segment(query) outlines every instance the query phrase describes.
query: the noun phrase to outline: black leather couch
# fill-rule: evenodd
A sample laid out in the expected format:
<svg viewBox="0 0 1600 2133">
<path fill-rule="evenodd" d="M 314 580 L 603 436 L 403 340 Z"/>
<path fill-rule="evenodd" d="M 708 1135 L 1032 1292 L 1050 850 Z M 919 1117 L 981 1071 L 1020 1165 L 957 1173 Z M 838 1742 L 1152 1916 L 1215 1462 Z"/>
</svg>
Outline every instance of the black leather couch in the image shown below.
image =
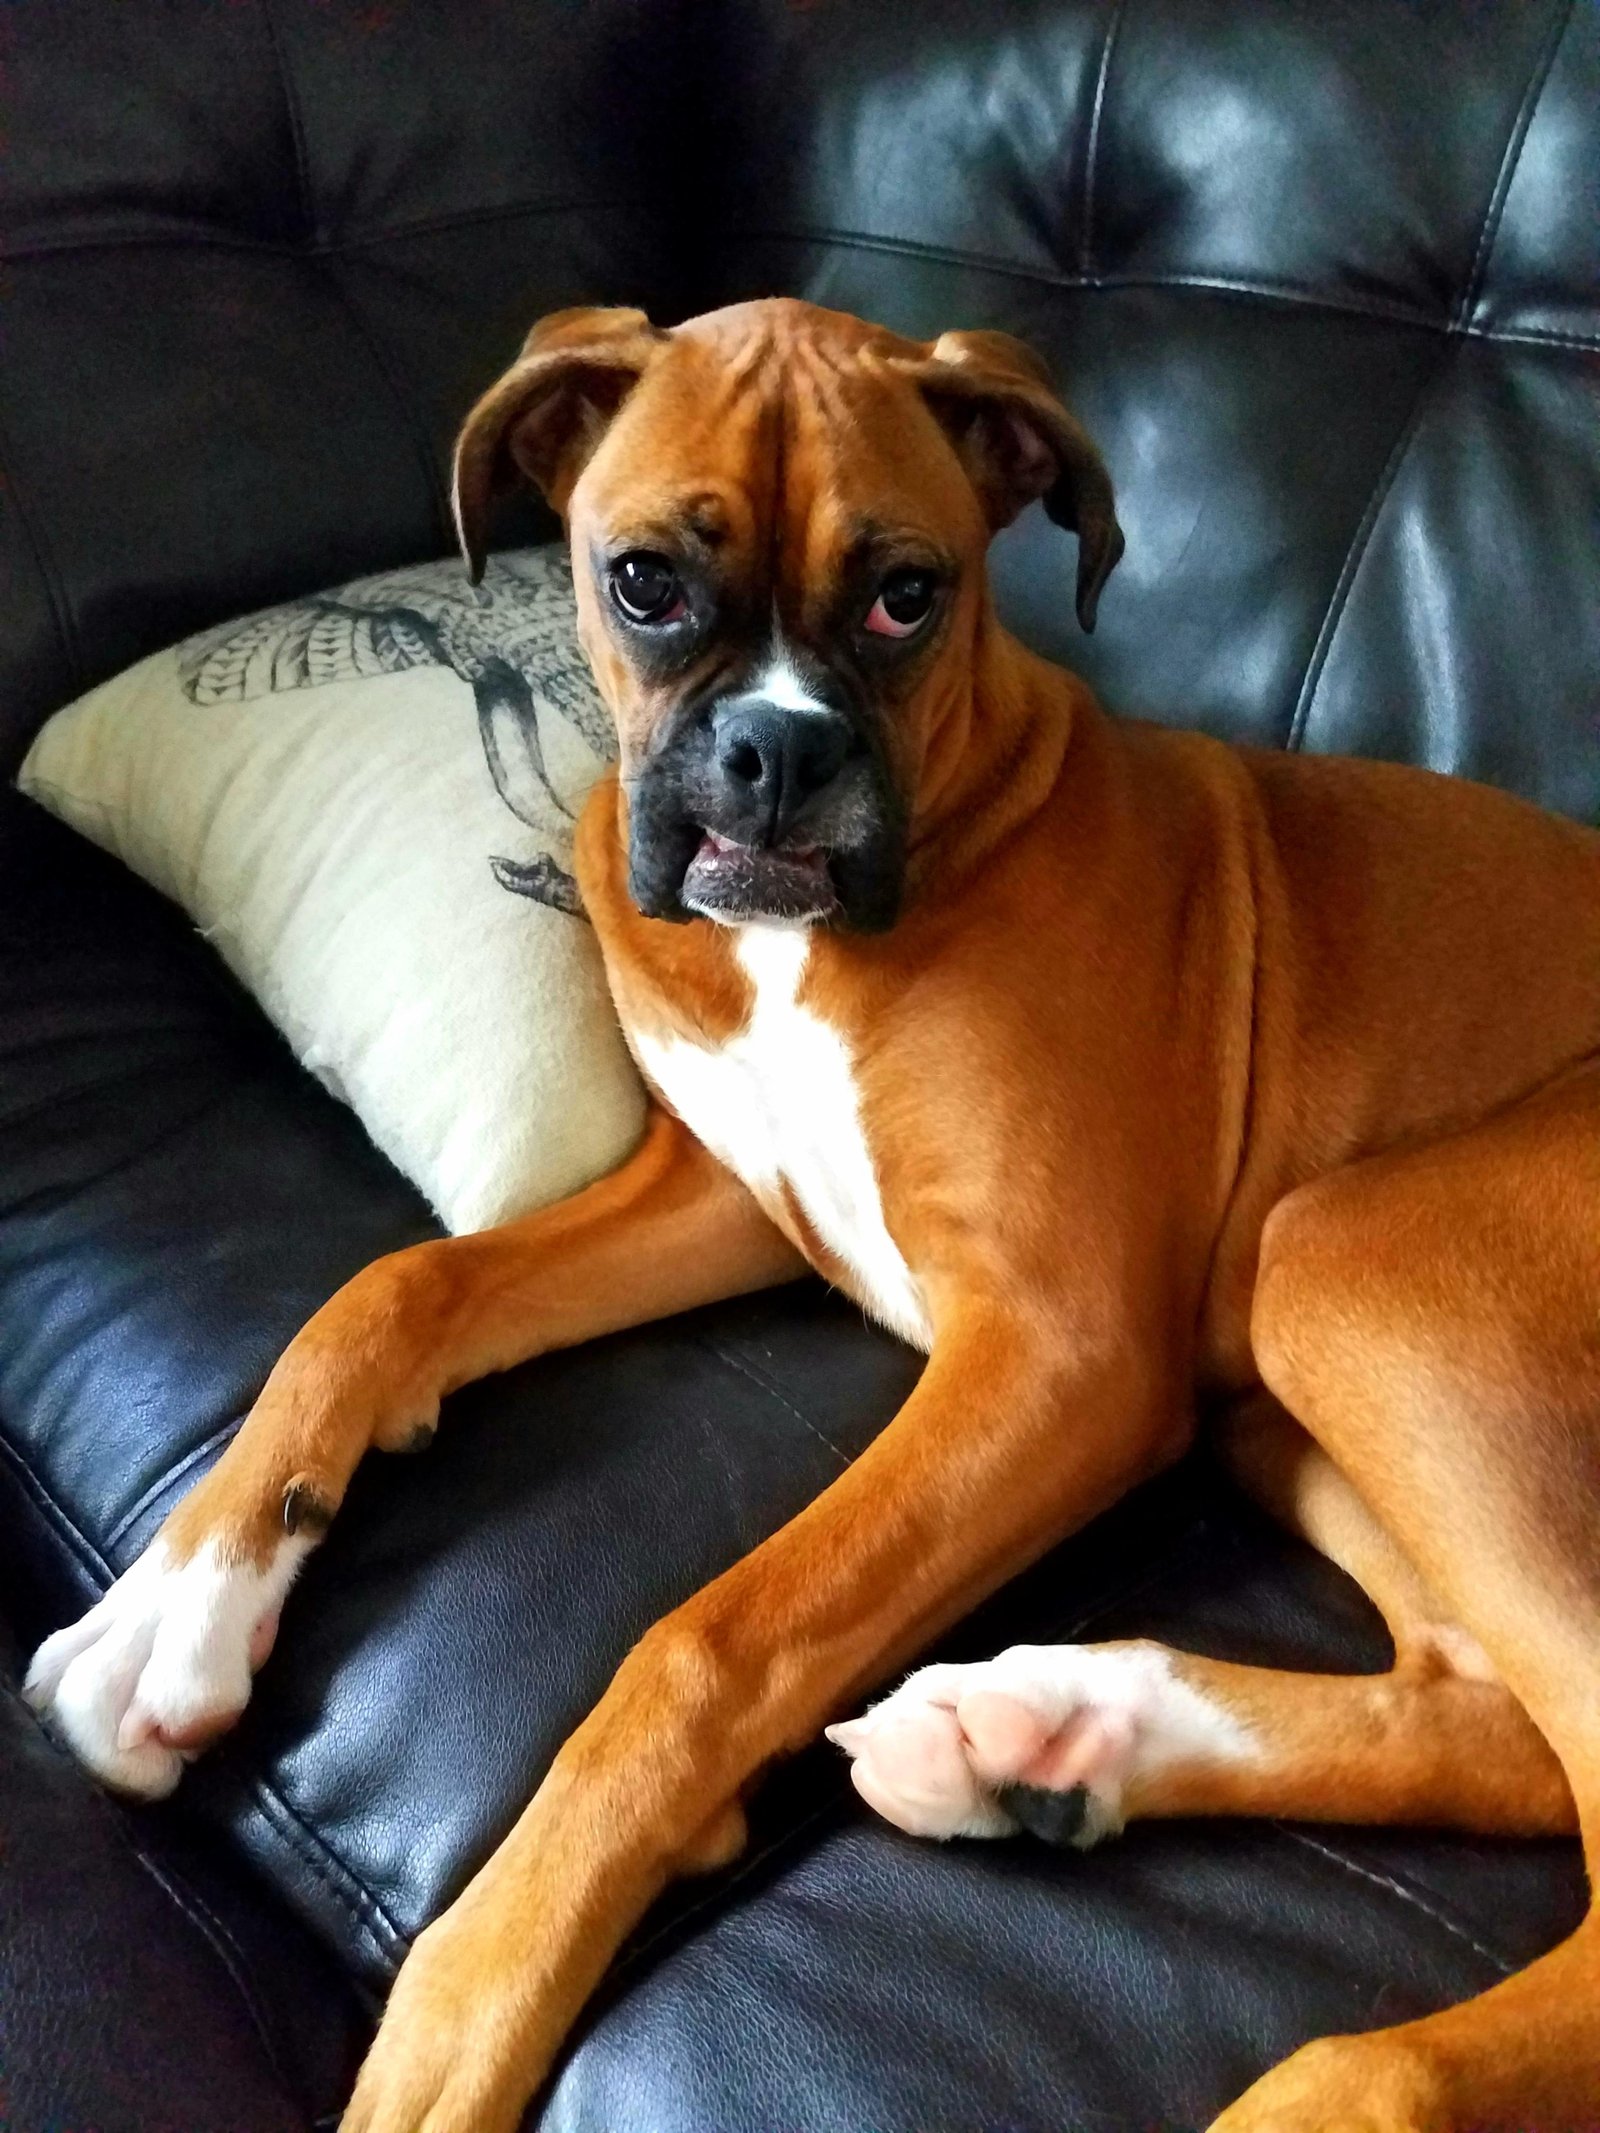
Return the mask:
<svg viewBox="0 0 1600 2133">
<path fill-rule="evenodd" d="M 1071 621 L 1071 546 L 1034 512 L 996 551 L 1003 605 L 1025 636 L 1086 672 L 1115 707 L 1280 744 L 1393 754 L 1502 782 L 1591 820 L 1600 807 L 1600 14 L 1571 0 L 699 0 L 16 0 L 0 14 L 0 770 L 57 704 L 146 651 L 234 611 L 449 548 L 442 484 L 452 426 L 540 310 L 586 300 L 643 302 L 663 321 L 745 293 L 796 290 L 925 335 L 951 324 L 1007 326 L 1045 349 L 1116 475 L 1129 550 L 1091 641 Z M 373 1461 L 296 1596 L 244 1727 L 159 1810 L 131 1812 L 98 1796 L 9 1695 L 0 1710 L 0 2118 L 17 2133 L 273 2133 L 334 2118 L 377 1999 L 412 1934 L 491 1844 L 633 1637 L 665 1607 L 799 1507 L 886 1421 L 917 1363 L 815 1287 L 731 1306 L 525 1369 L 459 1397 L 428 1462 Z M 1583 1899 L 1571 1848 L 1282 1825 L 1145 1827 L 1086 1859 L 1023 1844 L 920 1848 L 866 1817 L 822 1749 L 767 1786 L 748 1859 L 647 1922 L 535 2117 L 559 2133 L 1040 2133 L 1194 2127 L 1306 2035 L 1392 2020 L 1483 1987 L 1562 1933 Z M 7 793 L 0 819 L 0 1593 L 19 1654 L 103 1587 L 222 1444 L 300 1320 L 363 1261 L 430 1230 L 428 1211 L 287 1054 L 172 910 Z M 1141 1629 L 1246 1658 L 1359 1669 L 1383 1663 L 1382 1632 L 1347 1583 L 1243 1509 L 1198 1456 L 1003 1593 L 954 1648 Z"/>
</svg>

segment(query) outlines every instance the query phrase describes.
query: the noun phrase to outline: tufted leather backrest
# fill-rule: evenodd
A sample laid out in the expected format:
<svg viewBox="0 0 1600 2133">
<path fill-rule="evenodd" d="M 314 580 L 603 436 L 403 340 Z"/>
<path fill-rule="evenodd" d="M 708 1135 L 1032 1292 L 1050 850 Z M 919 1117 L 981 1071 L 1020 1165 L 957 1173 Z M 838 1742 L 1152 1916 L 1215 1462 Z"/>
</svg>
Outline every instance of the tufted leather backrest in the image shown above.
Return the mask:
<svg viewBox="0 0 1600 2133">
<path fill-rule="evenodd" d="M 954 324 L 1007 326 L 1039 344 L 1109 456 L 1130 544 L 1091 641 L 1071 621 L 1071 544 L 1033 511 L 996 550 L 1004 607 L 1028 638 L 1089 674 L 1114 707 L 1276 743 L 1397 755 L 1501 781 L 1582 817 L 1600 818 L 1600 9 L 1578 0 L 927 0 L 911 10 L 852 0 L 266 0 L 29 0 L 8 9 L 0 417 L 0 758 L 8 764 L 49 709 L 139 654 L 230 611 L 448 548 L 442 478 L 452 425 L 540 310 L 576 301 L 642 301 L 662 320 L 735 296 L 792 289 L 927 335 Z"/>
<path fill-rule="evenodd" d="M 577 301 L 644 301 L 669 316 L 684 308 L 674 195 L 690 162 L 679 150 L 685 52 L 676 0 L 278 0 L 23 0 L 0 19 L 0 774 L 47 712 L 127 662 L 209 621 L 372 569 L 450 550 L 443 485 L 453 427 L 541 311 Z"/>
<path fill-rule="evenodd" d="M 1088 641 L 1071 619 L 1071 546 L 1033 511 L 997 548 L 1005 608 L 1029 639 L 1089 675 L 1113 706 L 1252 740 L 1403 757 L 1505 783 L 1579 816 L 1600 819 L 1600 9 L 1557 0 L 1072 0 L 928 0 L 912 13 L 863 0 L 766 1 L 732 10 L 738 43 L 726 60 L 727 170 L 715 243 L 721 295 L 787 288 L 923 335 L 951 326 L 1004 325 L 1043 349 L 1111 464 L 1129 547 Z"/>
</svg>

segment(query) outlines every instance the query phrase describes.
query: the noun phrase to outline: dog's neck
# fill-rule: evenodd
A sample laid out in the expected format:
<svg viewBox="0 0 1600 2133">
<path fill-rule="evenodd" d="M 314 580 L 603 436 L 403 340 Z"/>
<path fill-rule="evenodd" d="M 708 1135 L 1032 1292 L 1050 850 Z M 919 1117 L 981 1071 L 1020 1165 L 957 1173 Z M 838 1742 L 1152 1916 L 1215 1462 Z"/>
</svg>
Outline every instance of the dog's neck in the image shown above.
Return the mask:
<svg viewBox="0 0 1600 2133">
<path fill-rule="evenodd" d="M 934 879 L 942 892 L 960 882 L 1033 817 L 1055 791 L 1070 753 L 1099 715 L 1089 690 L 1072 675 L 1032 654 L 1002 627 L 986 594 L 975 630 L 972 660 L 967 664 L 954 662 L 931 714 L 911 826 L 907 888 L 913 896 Z"/>
</svg>

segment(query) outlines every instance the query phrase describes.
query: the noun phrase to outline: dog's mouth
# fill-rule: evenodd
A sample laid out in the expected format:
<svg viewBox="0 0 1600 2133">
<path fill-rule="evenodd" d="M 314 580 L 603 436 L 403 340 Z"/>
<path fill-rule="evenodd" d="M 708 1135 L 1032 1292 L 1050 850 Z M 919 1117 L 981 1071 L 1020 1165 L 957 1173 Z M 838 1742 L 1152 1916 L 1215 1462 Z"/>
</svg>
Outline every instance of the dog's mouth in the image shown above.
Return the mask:
<svg viewBox="0 0 1600 2133">
<path fill-rule="evenodd" d="M 687 909 L 725 924 L 758 921 L 789 923 L 827 922 L 841 915 L 841 903 L 826 851 L 818 844 L 795 840 L 771 848 L 747 845 L 706 830 L 685 874 L 680 898 Z"/>
</svg>

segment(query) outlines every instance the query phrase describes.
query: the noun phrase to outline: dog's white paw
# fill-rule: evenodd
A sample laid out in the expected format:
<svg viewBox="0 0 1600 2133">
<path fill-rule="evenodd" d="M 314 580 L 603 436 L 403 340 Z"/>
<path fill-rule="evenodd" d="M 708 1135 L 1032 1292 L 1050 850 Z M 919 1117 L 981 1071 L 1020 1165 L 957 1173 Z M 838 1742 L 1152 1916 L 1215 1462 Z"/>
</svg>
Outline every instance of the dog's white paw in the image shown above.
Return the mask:
<svg viewBox="0 0 1600 2133">
<path fill-rule="evenodd" d="M 34 1656 L 23 1690 L 33 1708 L 48 1718 L 82 1762 L 112 1788 L 149 1798 L 164 1796 L 175 1787 L 185 1763 L 236 1720 L 249 1700 L 252 1675 L 271 1649 L 283 1600 L 311 1544 L 310 1538 L 284 1536 L 267 1568 L 224 1560 L 215 1542 L 209 1542 L 183 1564 L 174 1564 L 159 1538 L 82 1619 L 49 1638 Z"/>
<path fill-rule="evenodd" d="M 1084 1848 L 1121 1829 L 1131 1786 L 1169 1764 L 1196 1759 L 1233 1759 L 1250 1751 L 1249 1735 L 1233 1716 L 1179 1679 L 1170 1654 L 1156 1646 L 1015 1646 L 986 1663 L 924 1667 L 862 1717 L 829 1727 L 827 1736 L 850 1755 L 856 1790 L 878 1813 L 912 1835 L 938 1838 L 1003 1836 L 1023 1828 L 1047 1841 Z"/>
</svg>

